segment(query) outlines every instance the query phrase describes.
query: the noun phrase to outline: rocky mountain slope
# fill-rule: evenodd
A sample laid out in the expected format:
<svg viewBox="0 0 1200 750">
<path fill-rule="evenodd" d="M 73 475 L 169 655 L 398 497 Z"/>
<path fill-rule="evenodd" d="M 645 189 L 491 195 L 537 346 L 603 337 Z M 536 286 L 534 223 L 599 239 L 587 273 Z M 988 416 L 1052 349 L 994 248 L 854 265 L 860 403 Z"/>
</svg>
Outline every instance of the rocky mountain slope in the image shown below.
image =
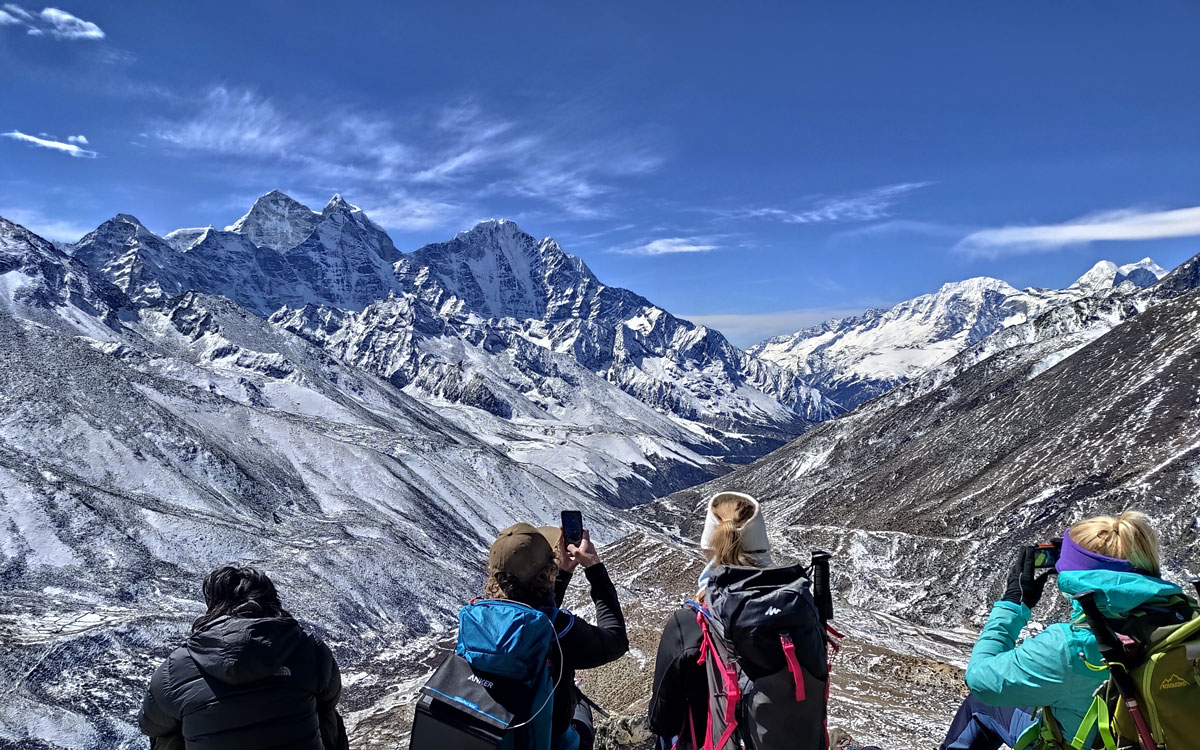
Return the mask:
<svg viewBox="0 0 1200 750">
<path fill-rule="evenodd" d="M 888 310 L 870 310 L 859 316 L 832 320 L 815 327 L 764 341 L 748 350 L 751 354 L 809 375 L 819 390 L 848 409 L 874 398 L 1007 327 L 1024 323 L 1055 307 L 1088 298 L 1130 294 L 1155 283 L 1167 272 L 1148 258 L 1122 267 L 1102 260 L 1066 290 L 1032 289 L 1018 290 L 1000 280 L 984 277 L 945 284 L 938 292 L 906 301 Z"/>
<path fill-rule="evenodd" d="M 851 605 L 901 613 L 929 623 L 954 625 L 976 620 L 998 587 L 1014 546 L 1051 538 L 1076 519 L 1092 514 L 1139 506 L 1153 515 L 1160 526 L 1171 574 L 1183 579 L 1200 574 L 1196 494 L 1200 484 L 1200 311 L 1200 255 L 1144 291 L 1085 300 L 1057 307 L 1026 323 L 1003 330 L 947 362 L 840 419 L 824 424 L 781 450 L 708 485 L 674 496 L 650 514 L 667 526 L 694 515 L 693 506 L 702 495 L 719 487 L 750 492 L 760 496 L 785 545 L 827 546 L 840 552 L 838 587 Z"/>
<path fill-rule="evenodd" d="M 0 742 L 26 747 L 138 747 L 145 743 L 129 720 L 156 659 L 181 638 L 188 621 L 198 613 L 198 586 L 204 572 L 231 559 L 263 565 L 279 583 L 292 610 L 323 632 L 348 665 L 389 645 L 450 628 L 456 605 L 478 588 L 487 544 L 514 517 L 550 522 L 564 505 L 581 507 L 599 536 L 610 539 L 629 526 L 591 487 L 531 463 L 520 463 L 496 448 L 478 422 L 467 429 L 386 382 L 350 366 L 223 298 L 188 293 L 157 306 L 137 308 L 114 287 L 23 229 L 0 221 L 0 527 L 0 584 L 6 606 L 0 616 L 0 676 L 5 687 L 0 707 Z M 358 686 L 364 695 L 372 678 L 366 674 Z"/>
</svg>

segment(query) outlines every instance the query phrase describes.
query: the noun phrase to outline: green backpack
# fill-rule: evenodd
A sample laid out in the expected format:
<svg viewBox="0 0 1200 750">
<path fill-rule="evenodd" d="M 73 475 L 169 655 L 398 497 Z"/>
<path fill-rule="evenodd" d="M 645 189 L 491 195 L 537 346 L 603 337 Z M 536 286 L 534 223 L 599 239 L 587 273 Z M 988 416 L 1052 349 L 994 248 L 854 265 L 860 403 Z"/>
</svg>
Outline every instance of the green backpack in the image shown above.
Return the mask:
<svg viewBox="0 0 1200 750">
<path fill-rule="evenodd" d="M 1062 736 L 1060 727 L 1050 708 L 1044 708 L 1036 730 L 1031 728 L 1016 746 L 1016 750 L 1085 750 L 1089 736 L 1096 732 L 1091 747 L 1102 747 L 1106 750 L 1189 750 L 1200 744 L 1200 608 L 1185 597 L 1180 597 L 1169 610 L 1173 618 L 1182 622 L 1161 625 L 1161 617 L 1150 617 L 1144 612 L 1134 613 L 1129 620 L 1117 626 L 1118 636 L 1125 645 L 1128 656 L 1123 661 L 1137 692 L 1137 703 L 1156 744 L 1156 748 L 1144 748 L 1138 737 L 1138 731 L 1125 701 L 1111 679 L 1101 686 L 1075 737 L 1069 740 Z M 1100 627 L 1112 627 L 1112 623 L 1102 623 Z"/>
</svg>

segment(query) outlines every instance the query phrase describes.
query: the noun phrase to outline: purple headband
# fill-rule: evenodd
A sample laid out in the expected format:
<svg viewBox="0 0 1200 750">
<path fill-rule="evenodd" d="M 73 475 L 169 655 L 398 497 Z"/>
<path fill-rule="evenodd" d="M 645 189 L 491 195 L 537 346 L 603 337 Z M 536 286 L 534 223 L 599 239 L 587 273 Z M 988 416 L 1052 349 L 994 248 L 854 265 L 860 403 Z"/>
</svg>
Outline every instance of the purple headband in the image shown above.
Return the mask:
<svg viewBox="0 0 1200 750">
<path fill-rule="evenodd" d="M 1097 570 L 1105 570 L 1117 572 L 1138 572 L 1130 561 L 1123 559 L 1110 557 L 1084 549 L 1075 543 L 1071 538 L 1069 528 L 1063 535 L 1063 544 L 1058 561 L 1055 569 L 1060 573 L 1072 571 Z"/>
</svg>

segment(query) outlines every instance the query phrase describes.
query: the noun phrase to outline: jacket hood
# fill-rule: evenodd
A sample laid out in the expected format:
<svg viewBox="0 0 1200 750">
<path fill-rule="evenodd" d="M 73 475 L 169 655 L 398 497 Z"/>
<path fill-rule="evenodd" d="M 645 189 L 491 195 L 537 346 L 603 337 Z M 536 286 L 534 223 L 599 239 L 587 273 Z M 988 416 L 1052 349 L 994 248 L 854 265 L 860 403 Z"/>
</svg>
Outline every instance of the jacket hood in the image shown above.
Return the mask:
<svg viewBox="0 0 1200 750">
<path fill-rule="evenodd" d="M 253 682 L 278 674 L 303 639 L 304 634 L 297 622 L 290 618 L 246 618 L 225 617 L 215 620 L 205 628 L 192 634 L 185 647 L 202 672 L 226 684 L 237 685 Z"/>
<path fill-rule="evenodd" d="M 1148 605 L 1165 605 L 1171 597 L 1182 594 L 1182 588 L 1162 579 L 1142 574 L 1107 570 L 1066 571 L 1058 575 L 1058 586 L 1063 593 L 1072 598 L 1081 593 L 1095 590 L 1097 604 L 1103 614 L 1109 617 L 1122 618 L 1138 608 Z M 1082 613 L 1078 603 L 1074 603 L 1076 618 Z"/>
</svg>

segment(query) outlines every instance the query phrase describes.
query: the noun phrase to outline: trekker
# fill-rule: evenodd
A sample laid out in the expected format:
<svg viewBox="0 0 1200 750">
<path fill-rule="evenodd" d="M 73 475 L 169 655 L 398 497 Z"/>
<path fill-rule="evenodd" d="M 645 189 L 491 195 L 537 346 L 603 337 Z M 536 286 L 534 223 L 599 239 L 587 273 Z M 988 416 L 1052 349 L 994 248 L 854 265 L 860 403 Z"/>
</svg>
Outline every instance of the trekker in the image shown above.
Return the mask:
<svg viewBox="0 0 1200 750">
<path fill-rule="evenodd" d="M 649 715 L 650 729 L 658 736 L 660 747 L 673 748 L 678 735 L 680 750 L 692 750 L 691 740 L 683 730 L 691 720 L 699 724 L 708 713 L 709 692 L 705 667 L 699 663 L 702 633 L 694 611 L 688 607 L 680 607 L 674 611 L 664 627 L 657 655 Z M 707 562 L 698 579 L 697 603 L 704 604 L 708 580 L 715 566 L 727 565 L 766 568 L 772 564 L 769 537 L 757 501 L 740 493 L 724 492 L 710 498 L 700 545 Z"/>
<path fill-rule="evenodd" d="M 266 574 L 252 567 L 224 566 L 209 574 L 202 585 L 207 612 L 196 620 L 184 646 L 176 649 L 152 676 L 139 718 L 140 730 L 151 738 L 151 748 L 185 748 L 189 750 L 264 750 L 272 747 L 293 750 L 349 750 L 346 732 L 336 708 L 341 692 L 340 672 L 329 648 L 319 639 L 304 631 L 282 606 L 274 585 Z"/>
<path fill-rule="evenodd" d="M 1017 639 L 1041 598 L 1047 577 L 1056 570 L 1058 587 L 1068 598 L 1092 590 L 1101 594 L 1103 615 L 1119 620 L 1150 606 L 1166 606 L 1183 592 L 1179 587 L 1161 579 L 1159 540 L 1146 515 L 1128 510 L 1118 517 L 1102 516 L 1079 522 L 1065 532 L 1056 567 L 1038 575 L 1035 567 L 1036 547 L 1022 547 L 1010 572 L 1004 596 L 995 605 L 972 653 L 964 679 L 971 693 L 960 708 L 940 749 L 945 750 L 995 750 L 1003 745 L 1016 746 L 1028 731 L 1030 741 L 1045 728 L 1071 742 L 1084 722 L 1095 692 L 1109 677 L 1094 634 L 1086 625 L 1079 604 L 1075 603 L 1071 622 L 1050 625 L 1042 632 L 1017 644 Z M 1091 747 L 1091 736 L 1082 739 L 1082 747 Z"/>
<path fill-rule="evenodd" d="M 522 522 L 503 530 L 491 548 L 484 597 L 516 601 L 543 611 L 552 617 L 561 650 L 561 678 L 559 674 L 559 650 L 551 648 L 551 678 L 557 680 L 553 698 L 552 750 L 591 750 L 594 740 L 590 711 L 579 700 L 575 680 L 576 670 L 595 668 L 616 660 L 628 651 L 628 636 L 616 589 L 586 528 L 578 545 L 564 546 L 561 529 L 549 527 L 538 529 Z M 582 566 L 590 587 L 590 596 L 595 606 L 597 622 L 595 626 L 560 607 L 575 571 Z"/>
<path fill-rule="evenodd" d="M 755 747 L 825 750 L 828 740 L 825 730 L 825 699 L 828 677 L 825 624 L 810 593 L 807 571 L 800 566 L 774 568 L 766 525 L 756 499 L 738 492 L 720 492 L 709 499 L 700 546 L 707 563 L 698 579 L 697 599 L 674 611 L 664 627 L 656 660 L 648 720 L 661 749 L 694 750 L 699 746 L 731 747 L 740 741 Z M 738 676 L 742 699 L 736 710 L 735 734 L 724 719 L 713 720 L 710 668 L 721 652 L 713 647 L 701 626 L 702 618 L 710 631 L 722 631 L 726 639 L 739 647 L 743 672 Z M 841 747 L 861 747 L 842 733 L 837 739 Z M 716 695 L 728 695 L 728 689 L 717 689 Z"/>
</svg>

